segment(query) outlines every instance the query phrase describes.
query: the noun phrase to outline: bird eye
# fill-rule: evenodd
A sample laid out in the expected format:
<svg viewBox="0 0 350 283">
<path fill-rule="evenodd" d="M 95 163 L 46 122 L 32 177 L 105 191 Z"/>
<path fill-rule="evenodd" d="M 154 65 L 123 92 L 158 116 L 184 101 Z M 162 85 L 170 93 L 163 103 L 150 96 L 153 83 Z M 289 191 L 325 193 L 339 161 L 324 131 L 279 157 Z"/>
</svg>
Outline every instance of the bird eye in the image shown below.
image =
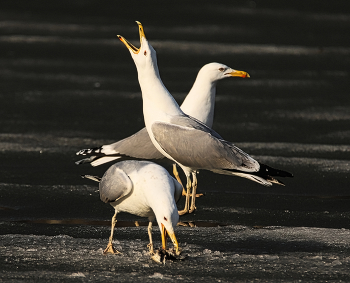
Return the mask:
<svg viewBox="0 0 350 283">
<path fill-rule="evenodd" d="M 165 217 L 164 216 L 164 220 L 167 221 L 167 218 Z"/>
<path fill-rule="evenodd" d="M 219 71 L 224 72 L 225 70 L 225 68 L 219 68 Z"/>
<path fill-rule="evenodd" d="M 144 51 L 144 55 L 146 56 L 147 55 L 147 51 Z"/>
</svg>

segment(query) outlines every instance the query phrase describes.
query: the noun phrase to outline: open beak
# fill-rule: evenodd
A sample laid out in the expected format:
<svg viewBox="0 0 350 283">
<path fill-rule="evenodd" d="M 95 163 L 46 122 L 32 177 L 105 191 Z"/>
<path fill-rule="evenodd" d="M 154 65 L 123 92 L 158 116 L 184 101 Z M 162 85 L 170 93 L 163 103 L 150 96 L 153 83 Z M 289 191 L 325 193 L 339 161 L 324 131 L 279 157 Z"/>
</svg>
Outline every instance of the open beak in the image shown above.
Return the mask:
<svg viewBox="0 0 350 283">
<path fill-rule="evenodd" d="M 162 247 L 165 251 L 166 250 L 167 242 L 167 234 L 169 234 L 169 236 L 173 243 L 176 253 L 177 254 L 179 254 L 179 248 L 178 243 L 176 237 L 174 233 L 170 233 L 168 232 L 163 224 L 161 224 L 162 229 L 161 230 L 162 243 Z"/>
<path fill-rule="evenodd" d="M 229 75 L 233 77 L 239 77 L 246 78 L 250 78 L 250 76 L 247 72 L 235 70 L 231 71 L 233 72 L 225 73 L 225 75 Z"/>
<path fill-rule="evenodd" d="M 117 35 L 118 38 L 125 44 L 127 48 L 133 52 L 134 54 L 138 54 L 141 48 L 137 48 L 124 38 L 123 36 Z M 142 40 L 143 38 L 147 39 L 146 38 L 142 24 L 140 22 L 136 21 L 137 25 L 138 23 L 139 29 L 140 41 L 140 45 L 142 45 Z"/>
</svg>

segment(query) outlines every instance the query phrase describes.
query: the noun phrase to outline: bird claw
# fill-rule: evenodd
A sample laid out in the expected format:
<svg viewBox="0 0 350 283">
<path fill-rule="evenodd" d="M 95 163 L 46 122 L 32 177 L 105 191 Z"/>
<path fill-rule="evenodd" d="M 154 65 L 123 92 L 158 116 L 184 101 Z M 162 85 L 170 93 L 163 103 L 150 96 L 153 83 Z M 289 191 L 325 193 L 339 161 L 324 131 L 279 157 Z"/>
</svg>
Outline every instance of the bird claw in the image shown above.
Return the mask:
<svg viewBox="0 0 350 283">
<path fill-rule="evenodd" d="M 149 249 L 149 251 L 152 257 L 154 254 L 153 244 L 151 243 L 150 242 L 147 246 Z"/>
<path fill-rule="evenodd" d="M 188 214 L 189 210 L 187 209 L 183 209 L 185 210 L 178 211 L 178 214 L 181 216 L 187 214 Z"/>
<path fill-rule="evenodd" d="M 114 248 L 112 243 L 110 242 L 107 246 L 107 247 L 103 252 L 104 255 L 111 254 L 122 254 Z"/>
<path fill-rule="evenodd" d="M 186 208 L 180 211 L 178 211 L 179 216 L 181 216 L 187 214 L 193 213 L 196 209 L 196 207 L 188 209 L 186 209 Z"/>
<path fill-rule="evenodd" d="M 193 213 L 196 209 L 195 205 L 194 207 L 191 207 L 188 212 L 189 213 Z"/>
<path fill-rule="evenodd" d="M 198 198 L 204 196 L 204 194 L 202 193 L 197 194 L 195 195 L 197 199 Z M 182 196 L 187 196 L 186 190 L 185 192 L 183 189 L 182 194 Z M 192 194 L 188 195 L 191 197 L 192 197 Z"/>
<path fill-rule="evenodd" d="M 190 227 L 196 227 L 196 224 L 195 223 L 191 221 L 187 222 L 181 222 L 181 221 L 177 223 L 177 226 Z"/>
</svg>

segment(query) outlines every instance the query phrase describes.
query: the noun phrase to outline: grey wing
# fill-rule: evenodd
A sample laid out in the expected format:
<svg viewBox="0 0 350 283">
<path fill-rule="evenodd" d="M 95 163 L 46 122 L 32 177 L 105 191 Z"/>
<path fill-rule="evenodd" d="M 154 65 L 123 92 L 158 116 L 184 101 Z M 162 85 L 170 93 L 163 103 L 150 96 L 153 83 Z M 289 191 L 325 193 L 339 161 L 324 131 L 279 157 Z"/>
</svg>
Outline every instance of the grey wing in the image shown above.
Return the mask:
<svg viewBox="0 0 350 283">
<path fill-rule="evenodd" d="M 170 121 L 170 123 L 175 125 L 182 126 L 186 128 L 191 128 L 204 131 L 209 133 L 213 136 L 219 139 L 223 139 L 222 138 L 219 134 L 202 122 L 195 118 L 186 114 L 179 116 L 174 116 Z"/>
<path fill-rule="evenodd" d="M 103 145 L 99 147 L 91 148 L 87 149 L 83 149 L 76 153 L 78 155 L 90 156 L 74 163 L 78 165 L 83 164 L 90 164 L 93 166 L 97 166 L 117 159 L 121 160 L 136 159 L 159 160 L 165 158 L 154 146 L 145 127 L 143 129 L 133 135 L 129 137 L 109 145 Z"/>
<path fill-rule="evenodd" d="M 156 149 L 151 140 L 145 127 L 144 128 L 131 136 L 115 143 L 104 147 L 105 147 L 114 152 L 114 154 L 119 154 L 125 156 L 141 159 L 161 159 L 165 157 Z"/>
<path fill-rule="evenodd" d="M 185 166 L 197 169 L 205 169 L 209 170 L 216 169 L 229 169 L 238 170 L 246 172 L 254 172 L 258 171 L 260 167 L 257 161 L 256 161 L 243 151 L 238 148 L 231 143 L 216 137 L 211 132 L 204 129 L 197 129 L 190 126 L 182 126 L 161 122 L 157 122 L 152 125 L 152 132 L 156 141 L 162 148 L 169 155 L 177 162 Z"/>
<path fill-rule="evenodd" d="M 99 184 L 100 198 L 104 203 L 112 202 L 116 201 L 123 197 L 127 195 L 132 191 L 133 185 L 132 181 L 126 173 L 115 165 L 112 165 L 105 173 L 101 180 Z"/>
</svg>

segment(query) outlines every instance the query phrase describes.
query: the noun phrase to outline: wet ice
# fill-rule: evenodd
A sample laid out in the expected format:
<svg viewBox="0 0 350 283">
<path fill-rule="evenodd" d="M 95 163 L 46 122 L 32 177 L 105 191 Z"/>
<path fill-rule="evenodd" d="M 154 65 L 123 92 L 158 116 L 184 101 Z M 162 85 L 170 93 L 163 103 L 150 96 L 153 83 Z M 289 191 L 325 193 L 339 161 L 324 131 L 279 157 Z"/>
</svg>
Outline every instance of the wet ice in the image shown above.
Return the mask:
<svg viewBox="0 0 350 283">
<path fill-rule="evenodd" d="M 143 239 L 120 239 L 116 242 L 123 248 L 123 254 L 103 256 L 102 251 L 108 239 L 77 238 L 67 235 L 48 236 L 30 235 L 0 235 L 2 266 L 9 272 L 1 274 L 2 278 L 25 279 L 31 278 L 31 269 L 41 265 L 45 278 L 85 277 L 89 279 L 96 278 L 92 275 L 98 271 L 105 272 L 99 278 L 108 278 L 117 272 L 120 279 L 127 279 L 129 275 L 119 272 L 128 270 L 134 273 L 135 278 L 145 273 L 150 278 L 171 278 L 180 275 L 190 279 L 193 274 L 200 274 L 203 264 L 208 267 L 206 272 L 222 272 L 227 275 L 244 274 L 252 277 L 256 272 L 267 275 L 273 272 L 280 272 L 297 276 L 306 273 L 312 276 L 325 270 L 331 275 L 346 276 L 350 263 L 349 257 L 350 245 L 348 239 L 350 235 L 350 231 L 346 229 L 327 229 L 309 228 L 267 227 L 263 229 L 253 229 L 249 227 L 239 227 L 229 226 L 218 228 L 197 228 L 197 234 L 188 233 L 191 228 L 177 227 L 179 243 L 183 242 L 183 253 L 188 256 L 184 261 L 168 262 L 164 267 L 160 267 L 150 259 L 147 249 L 147 236 Z M 58 271 L 55 276 L 49 272 L 53 268 Z M 189 264 L 193 272 L 185 271 Z M 18 269 L 22 270 L 21 275 L 13 272 Z M 291 266 L 287 271 L 284 266 Z M 222 279 L 227 278 L 223 275 Z M 304 245 L 306 240 L 308 244 Z"/>
</svg>

